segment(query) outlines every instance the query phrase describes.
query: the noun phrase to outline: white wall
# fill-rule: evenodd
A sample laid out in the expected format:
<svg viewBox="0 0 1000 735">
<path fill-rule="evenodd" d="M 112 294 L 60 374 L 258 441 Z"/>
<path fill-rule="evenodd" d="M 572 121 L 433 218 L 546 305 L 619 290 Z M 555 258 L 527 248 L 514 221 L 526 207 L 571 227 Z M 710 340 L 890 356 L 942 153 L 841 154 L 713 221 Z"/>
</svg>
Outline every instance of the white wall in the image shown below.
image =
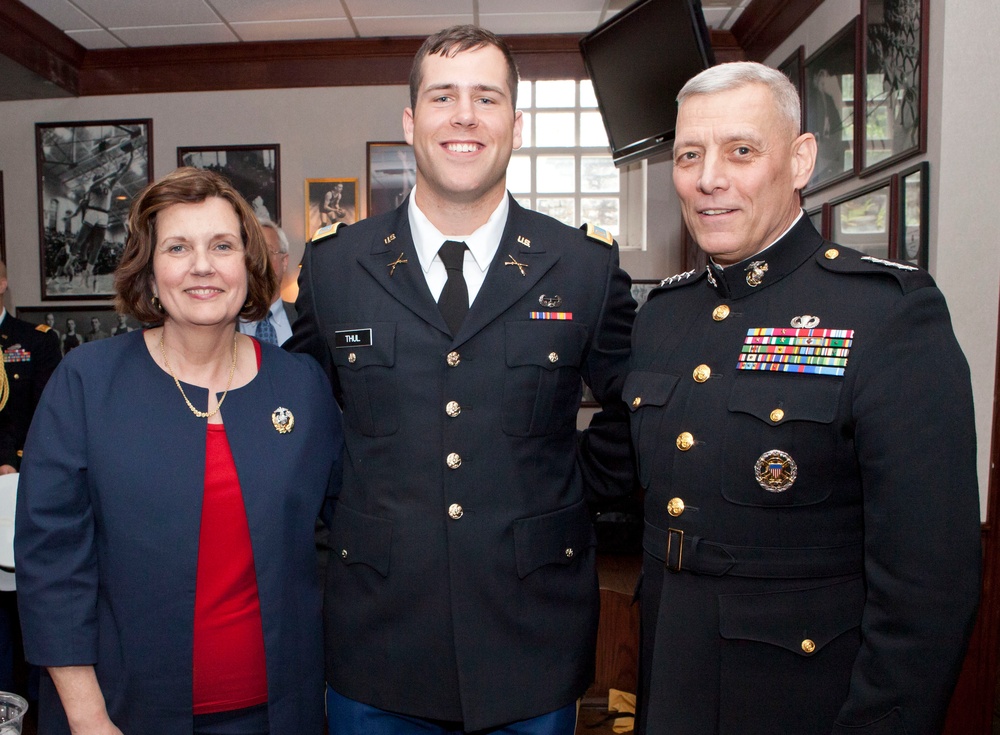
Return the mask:
<svg viewBox="0 0 1000 735">
<path fill-rule="evenodd" d="M 993 218 L 1000 209 L 1000 189 L 995 182 L 1000 169 L 1000 146 L 997 142 L 1000 114 L 1000 47 L 995 40 L 1000 24 L 1000 4 L 994 0 L 965 0 L 949 3 L 946 10 L 944 0 L 931 0 L 930 21 L 928 147 L 927 155 L 908 160 L 873 177 L 878 180 L 924 159 L 930 162 L 930 270 L 948 300 L 956 333 L 971 367 L 976 404 L 981 508 L 985 519 L 989 474 L 1000 293 L 1000 250 L 995 244 L 997 227 Z M 843 0 L 826 0 L 766 61 L 773 66 L 782 62 L 801 44 L 809 56 L 859 12 L 860 3 Z M 858 178 L 822 191 L 805 202 L 808 209 L 860 186 Z M 937 367 L 945 377 L 951 366 L 942 364 Z"/>
</svg>

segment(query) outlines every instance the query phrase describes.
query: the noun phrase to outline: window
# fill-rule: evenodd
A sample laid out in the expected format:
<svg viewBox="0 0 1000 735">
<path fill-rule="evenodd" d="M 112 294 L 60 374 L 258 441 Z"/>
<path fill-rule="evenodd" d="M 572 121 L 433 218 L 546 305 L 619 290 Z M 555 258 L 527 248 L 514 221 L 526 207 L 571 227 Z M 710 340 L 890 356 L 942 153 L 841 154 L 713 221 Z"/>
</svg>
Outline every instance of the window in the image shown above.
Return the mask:
<svg viewBox="0 0 1000 735">
<path fill-rule="evenodd" d="M 518 108 L 523 112 L 522 148 L 513 154 L 507 172 L 507 186 L 519 203 L 575 227 L 586 221 L 603 227 L 616 236 L 622 249 L 644 249 L 645 211 L 645 163 L 623 168 L 620 172 L 613 164 L 605 131 L 590 81 L 560 80 L 522 81 L 518 89 Z"/>
</svg>

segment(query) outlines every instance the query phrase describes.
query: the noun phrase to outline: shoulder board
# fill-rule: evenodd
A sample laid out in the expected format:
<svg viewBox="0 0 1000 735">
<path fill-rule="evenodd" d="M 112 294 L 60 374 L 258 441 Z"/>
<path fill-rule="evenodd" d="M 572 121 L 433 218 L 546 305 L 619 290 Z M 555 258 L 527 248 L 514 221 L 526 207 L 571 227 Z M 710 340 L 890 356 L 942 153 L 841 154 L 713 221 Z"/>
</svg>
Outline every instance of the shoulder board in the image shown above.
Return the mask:
<svg viewBox="0 0 1000 735">
<path fill-rule="evenodd" d="M 706 273 L 705 269 L 693 269 L 686 272 L 670 276 L 661 281 L 657 289 L 668 289 L 688 285 L 699 281 L 702 276 Z"/>
<path fill-rule="evenodd" d="M 923 288 L 935 285 L 932 277 L 925 271 L 909 263 L 873 257 L 851 249 L 838 246 L 832 246 L 821 250 L 816 254 L 816 259 L 820 266 L 829 271 L 847 274 L 890 276 L 896 280 L 904 294 Z"/>
<path fill-rule="evenodd" d="M 51 327 L 45 324 L 40 324 L 35 326 L 35 330 L 44 333 L 51 331 Z"/>
<path fill-rule="evenodd" d="M 585 232 L 587 238 L 604 244 L 610 247 L 614 245 L 614 239 L 611 233 L 607 230 L 591 223 L 586 223 L 579 228 Z"/>
<path fill-rule="evenodd" d="M 348 226 L 342 222 L 337 222 L 323 227 L 322 227 L 315 232 L 310 240 L 310 244 L 317 244 L 322 241 L 337 235 L 340 228 Z"/>
</svg>

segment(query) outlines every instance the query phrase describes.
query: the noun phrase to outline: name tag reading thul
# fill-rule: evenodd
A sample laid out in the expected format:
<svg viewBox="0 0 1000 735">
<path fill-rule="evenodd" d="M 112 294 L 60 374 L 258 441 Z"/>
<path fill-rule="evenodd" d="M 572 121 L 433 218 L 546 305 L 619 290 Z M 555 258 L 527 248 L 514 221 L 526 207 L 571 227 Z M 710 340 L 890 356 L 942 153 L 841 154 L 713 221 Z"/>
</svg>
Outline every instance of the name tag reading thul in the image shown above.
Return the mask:
<svg viewBox="0 0 1000 735">
<path fill-rule="evenodd" d="M 363 329 L 343 330 L 335 332 L 335 348 L 350 348 L 372 346 L 372 328 L 365 328 Z"/>
</svg>

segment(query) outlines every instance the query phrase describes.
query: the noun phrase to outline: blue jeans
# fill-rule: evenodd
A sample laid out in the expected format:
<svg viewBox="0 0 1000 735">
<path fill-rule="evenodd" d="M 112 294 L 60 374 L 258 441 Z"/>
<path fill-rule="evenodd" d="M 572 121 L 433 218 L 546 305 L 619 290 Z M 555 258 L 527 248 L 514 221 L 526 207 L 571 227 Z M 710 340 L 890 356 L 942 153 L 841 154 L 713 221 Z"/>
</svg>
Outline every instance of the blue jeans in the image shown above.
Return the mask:
<svg viewBox="0 0 1000 735">
<path fill-rule="evenodd" d="M 387 712 L 342 696 L 327 686 L 327 709 L 330 735 L 573 735 L 576 727 L 577 708 L 575 702 L 554 712 L 499 727 L 472 733 L 433 721 Z"/>
</svg>

